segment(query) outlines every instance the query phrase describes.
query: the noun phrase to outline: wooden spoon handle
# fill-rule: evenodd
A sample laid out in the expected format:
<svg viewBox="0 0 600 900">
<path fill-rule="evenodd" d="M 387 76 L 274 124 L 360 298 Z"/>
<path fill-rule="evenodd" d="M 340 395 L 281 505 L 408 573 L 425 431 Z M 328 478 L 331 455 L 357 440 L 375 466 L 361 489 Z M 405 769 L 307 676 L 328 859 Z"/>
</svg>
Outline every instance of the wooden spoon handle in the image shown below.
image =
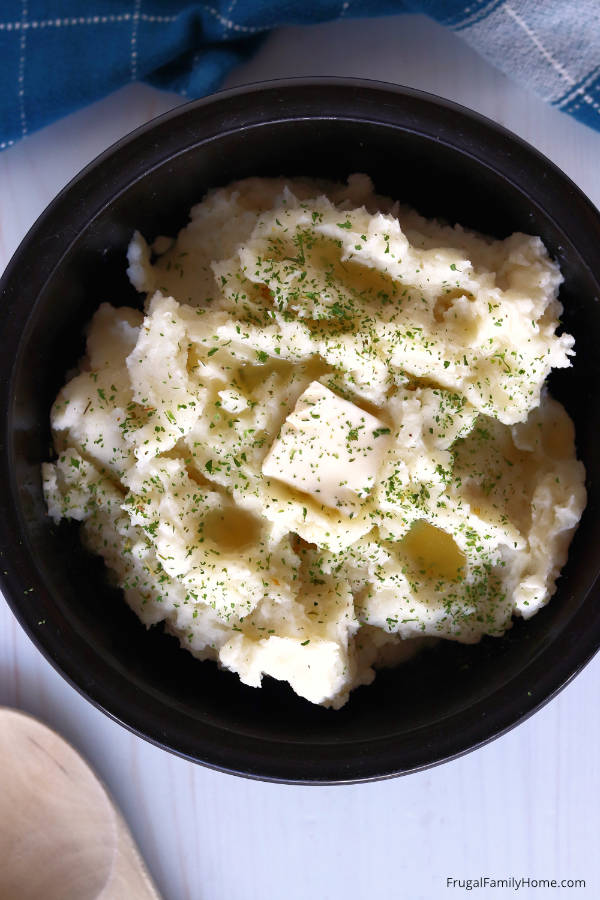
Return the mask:
<svg viewBox="0 0 600 900">
<path fill-rule="evenodd" d="M 0 883 L 0 896 L 30 900 L 101 900 L 161 900 L 127 826 L 101 783 L 81 756 L 61 737 L 33 718 L 12 709 L 0 709 Z"/>
<path fill-rule="evenodd" d="M 127 826 L 121 816 L 117 812 L 118 816 L 116 850 L 112 869 L 107 883 L 99 896 L 99 900 L 122 900 L 132 898 L 136 900 L 161 900 Z"/>
</svg>

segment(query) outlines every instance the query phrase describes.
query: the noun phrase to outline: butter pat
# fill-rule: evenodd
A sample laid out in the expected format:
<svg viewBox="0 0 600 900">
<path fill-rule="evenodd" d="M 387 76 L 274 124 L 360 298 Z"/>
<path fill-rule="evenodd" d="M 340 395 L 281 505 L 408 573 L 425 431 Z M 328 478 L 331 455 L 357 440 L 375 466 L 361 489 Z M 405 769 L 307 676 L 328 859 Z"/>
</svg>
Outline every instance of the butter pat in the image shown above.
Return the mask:
<svg viewBox="0 0 600 900">
<path fill-rule="evenodd" d="M 295 489 L 311 495 L 318 504 L 337 509 L 349 515 L 357 510 L 373 487 L 385 453 L 390 444 L 390 430 L 384 422 L 352 403 L 343 399 L 319 382 L 313 381 L 299 398 L 294 409 L 286 419 L 262 466 L 263 475 L 280 481 Z"/>
</svg>

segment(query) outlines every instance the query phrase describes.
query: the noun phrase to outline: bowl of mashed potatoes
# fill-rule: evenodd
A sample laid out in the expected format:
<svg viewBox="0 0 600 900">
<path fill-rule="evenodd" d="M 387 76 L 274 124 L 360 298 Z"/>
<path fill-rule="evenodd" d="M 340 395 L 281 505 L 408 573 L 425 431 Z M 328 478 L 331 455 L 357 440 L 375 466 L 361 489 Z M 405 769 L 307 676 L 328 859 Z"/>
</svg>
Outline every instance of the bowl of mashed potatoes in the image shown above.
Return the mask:
<svg viewBox="0 0 600 900">
<path fill-rule="evenodd" d="M 56 668 L 92 702 L 141 736 L 205 765 L 258 778 L 313 783 L 365 780 L 414 771 L 470 750 L 512 727 L 553 696 L 592 656 L 600 641 L 594 585 L 598 572 L 595 424 L 598 420 L 594 342 L 600 333 L 599 214 L 561 172 L 514 136 L 472 113 L 419 92 L 365 82 L 322 79 L 282 82 L 229 91 L 173 112 L 131 135 L 81 173 L 50 206 L 21 245 L 2 280 L 2 329 L 6 336 L 1 545 L 6 561 L 3 589 L 22 625 Z"/>
</svg>

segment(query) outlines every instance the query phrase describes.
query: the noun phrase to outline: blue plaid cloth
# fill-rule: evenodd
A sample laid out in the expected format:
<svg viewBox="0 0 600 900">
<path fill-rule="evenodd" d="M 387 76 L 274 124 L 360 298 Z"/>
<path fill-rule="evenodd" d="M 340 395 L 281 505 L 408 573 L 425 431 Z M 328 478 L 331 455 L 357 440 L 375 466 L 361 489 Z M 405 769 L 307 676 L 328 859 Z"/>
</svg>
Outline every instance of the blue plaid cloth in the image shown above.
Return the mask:
<svg viewBox="0 0 600 900">
<path fill-rule="evenodd" d="M 310 24 L 342 18 L 389 15 L 408 12 L 423 13 L 454 30 L 487 59 L 556 106 L 594 128 L 600 128 L 600 0 L 378 0 L 209 0 L 205 4 L 180 0 L 48 0 L 4 0 L 0 5 L 0 149 L 4 149 L 26 134 L 136 78 L 195 98 L 215 90 L 232 67 L 255 51 L 263 35 L 277 26 Z"/>
</svg>

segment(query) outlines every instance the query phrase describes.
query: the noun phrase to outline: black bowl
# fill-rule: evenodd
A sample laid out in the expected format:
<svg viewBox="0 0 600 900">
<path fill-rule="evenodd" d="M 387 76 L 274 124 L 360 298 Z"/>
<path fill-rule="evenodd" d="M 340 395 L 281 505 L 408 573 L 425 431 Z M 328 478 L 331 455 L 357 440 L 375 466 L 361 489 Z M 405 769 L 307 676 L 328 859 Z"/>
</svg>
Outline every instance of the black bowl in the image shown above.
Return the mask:
<svg viewBox="0 0 600 900">
<path fill-rule="evenodd" d="M 600 567 L 600 456 L 596 447 L 600 408 L 600 216 L 576 187 L 544 157 L 502 128 L 451 103 L 412 90 L 353 80 L 320 79 L 279 82 L 225 92 L 169 113 L 115 145 L 84 170 L 52 203 L 21 244 L 0 284 L 2 451 L 0 463 L 0 546 L 3 590 L 17 618 L 46 657 L 75 688 L 115 720 L 160 746 L 211 767 L 268 780 L 315 783 L 367 780 L 418 770 L 473 749 L 517 724 L 554 695 L 590 658 L 600 645 L 600 599 L 594 586 Z M 381 672 L 372 686 L 358 689 L 340 712 L 320 709 L 295 696 L 287 686 L 267 679 L 262 691 L 249 688 L 211 663 L 198 663 L 159 628 L 147 632 L 106 579 L 102 563 L 82 551 L 74 524 L 53 525 L 45 513 L 39 466 L 50 455 L 49 407 L 82 350 L 84 326 L 101 300 L 120 305 L 140 303 L 125 275 L 125 250 L 135 227 L 149 237 L 173 233 L 185 223 L 189 207 L 210 188 L 249 175 L 315 175 L 341 179 L 356 171 L 370 173 L 378 190 L 433 215 L 500 237 L 517 230 L 540 235 L 563 271 L 564 327 L 576 336 L 577 356 L 573 367 L 552 378 L 552 389 L 576 421 L 578 453 L 587 467 L 589 502 L 552 603 L 528 622 L 518 621 L 508 635 L 469 647 L 447 642 L 397 670 Z"/>
</svg>

